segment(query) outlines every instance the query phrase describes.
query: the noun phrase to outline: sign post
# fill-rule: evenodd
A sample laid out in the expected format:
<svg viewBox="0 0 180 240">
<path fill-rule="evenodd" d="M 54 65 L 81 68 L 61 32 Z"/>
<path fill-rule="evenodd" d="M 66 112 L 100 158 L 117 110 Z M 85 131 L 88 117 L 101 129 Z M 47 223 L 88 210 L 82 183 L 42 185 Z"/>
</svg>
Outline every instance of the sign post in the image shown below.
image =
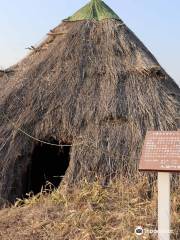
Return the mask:
<svg viewBox="0 0 180 240">
<path fill-rule="evenodd" d="M 144 144 L 142 151 L 142 155 L 140 160 L 139 171 L 149 171 L 158 172 L 158 240 L 170 240 L 170 235 L 171 231 L 170 226 L 170 176 L 172 172 L 180 172 L 180 131 L 149 131 L 146 136 Z"/>
<path fill-rule="evenodd" d="M 169 240 L 170 238 L 170 173 L 164 172 L 158 172 L 158 231 L 159 239 Z"/>
</svg>

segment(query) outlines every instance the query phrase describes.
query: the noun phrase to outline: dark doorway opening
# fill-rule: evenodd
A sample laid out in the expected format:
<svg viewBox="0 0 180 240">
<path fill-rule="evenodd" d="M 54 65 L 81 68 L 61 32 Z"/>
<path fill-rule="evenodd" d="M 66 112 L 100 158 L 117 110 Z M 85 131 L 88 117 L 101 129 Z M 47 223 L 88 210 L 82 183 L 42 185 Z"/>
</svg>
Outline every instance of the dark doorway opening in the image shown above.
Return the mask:
<svg viewBox="0 0 180 240">
<path fill-rule="evenodd" d="M 32 155 L 30 165 L 29 163 L 28 169 L 23 181 L 24 188 L 23 191 L 23 196 L 24 198 L 27 193 L 32 192 L 35 194 L 39 193 L 42 189 L 42 187 L 46 187 L 48 190 L 47 183 L 52 183 L 49 185 L 51 189 L 57 188 L 62 180 L 64 176 L 69 165 L 70 157 L 70 146 L 64 146 L 62 147 L 54 146 L 46 144 L 39 143 L 35 148 Z M 55 144 L 59 144 L 59 142 L 53 139 L 50 139 L 49 143 Z M 60 144 L 65 145 L 65 142 Z"/>
</svg>

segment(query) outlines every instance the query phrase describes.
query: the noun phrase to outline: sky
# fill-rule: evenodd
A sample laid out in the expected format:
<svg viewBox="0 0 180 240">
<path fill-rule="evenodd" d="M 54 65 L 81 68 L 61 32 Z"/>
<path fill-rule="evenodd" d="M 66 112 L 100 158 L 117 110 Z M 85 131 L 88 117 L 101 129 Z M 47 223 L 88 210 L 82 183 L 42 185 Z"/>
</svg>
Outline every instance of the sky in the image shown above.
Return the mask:
<svg viewBox="0 0 180 240">
<path fill-rule="evenodd" d="M 25 0 L 0 0 L 0 68 L 6 68 L 20 60 L 27 54 L 27 50 L 25 48 L 40 42 L 52 28 L 59 24 L 64 19 L 71 15 L 89 1 L 87 0 Z M 120 17 L 126 24 L 133 31 L 155 56 L 165 70 L 173 77 L 176 82 L 180 85 L 180 1 L 178 0 L 104 0 Z"/>
</svg>

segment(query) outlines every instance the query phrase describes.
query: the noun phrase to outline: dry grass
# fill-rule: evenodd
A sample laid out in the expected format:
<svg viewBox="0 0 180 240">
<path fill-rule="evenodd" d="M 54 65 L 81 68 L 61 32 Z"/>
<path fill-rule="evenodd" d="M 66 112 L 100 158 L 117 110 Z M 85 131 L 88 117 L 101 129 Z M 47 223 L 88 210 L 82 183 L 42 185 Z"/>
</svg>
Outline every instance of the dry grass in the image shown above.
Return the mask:
<svg viewBox="0 0 180 240">
<path fill-rule="evenodd" d="M 119 179 L 112 183 L 108 187 L 104 187 L 97 182 L 90 184 L 84 180 L 80 183 L 79 187 L 75 187 L 72 189 L 67 188 L 65 185 L 50 194 L 43 192 L 36 196 L 32 196 L 28 199 L 22 200 L 18 200 L 14 206 L 8 209 L 5 209 L 0 212 L 0 240 L 34 240 L 38 239 L 59 240 L 92 240 L 96 239 L 103 240 L 131 240 L 138 239 L 134 233 L 135 227 L 139 225 L 149 230 L 157 229 L 157 190 L 154 186 L 152 197 L 150 200 L 147 194 L 149 186 L 145 176 L 142 180 L 133 184 L 124 179 Z M 172 236 L 172 240 L 180 239 L 180 232 L 179 230 L 180 222 L 178 214 L 180 214 L 180 197 L 178 194 L 179 189 L 172 193 L 172 228 L 174 232 Z M 157 239 L 157 235 L 149 234 L 147 232 L 139 239 Z"/>
</svg>

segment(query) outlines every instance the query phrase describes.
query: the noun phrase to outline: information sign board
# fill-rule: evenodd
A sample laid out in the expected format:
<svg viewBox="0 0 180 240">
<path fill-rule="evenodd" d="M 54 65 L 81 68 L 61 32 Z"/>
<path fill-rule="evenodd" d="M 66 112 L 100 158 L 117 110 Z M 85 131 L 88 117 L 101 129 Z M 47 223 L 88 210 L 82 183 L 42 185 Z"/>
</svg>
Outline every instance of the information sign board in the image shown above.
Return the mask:
<svg viewBox="0 0 180 240">
<path fill-rule="evenodd" d="M 142 171 L 148 171 L 169 172 L 180 172 L 180 131 L 149 131 L 146 135 L 139 166 L 139 170 Z"/>
</svg>

